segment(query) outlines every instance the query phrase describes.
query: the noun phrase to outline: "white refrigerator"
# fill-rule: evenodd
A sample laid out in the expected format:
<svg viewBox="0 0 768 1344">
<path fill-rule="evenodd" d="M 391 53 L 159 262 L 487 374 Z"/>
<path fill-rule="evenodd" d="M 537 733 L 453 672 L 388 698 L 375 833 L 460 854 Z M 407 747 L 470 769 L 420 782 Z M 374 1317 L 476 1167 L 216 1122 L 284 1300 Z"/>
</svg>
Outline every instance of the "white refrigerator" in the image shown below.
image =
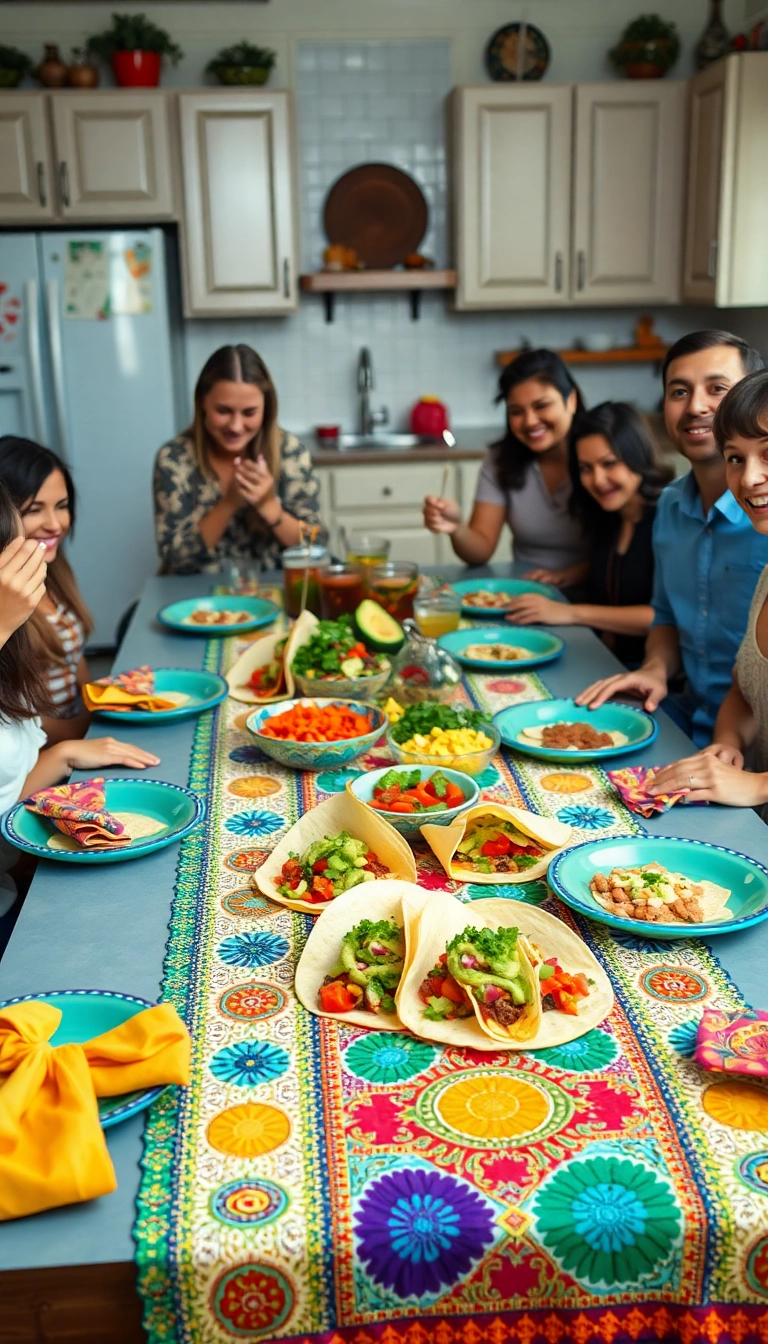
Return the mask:
<svg viewBox="0 0 768 1344">
<path fill-rule="evenodd" d="M 175 268 L 162 229 L 0 234 L 0 432 L 26 436 L 54 449 L 71 468 L 78 496 L 78 517 L 68 554 L 95 622 L 91 647 L 112 645 L 118 620 L 159 566 L 152 520 L 151 465 L 158 448 L 188 422 L 190 409 L 179 404 L 177 390 L 184 386 L 177 302 L 173 291 Z"/>
</svg>

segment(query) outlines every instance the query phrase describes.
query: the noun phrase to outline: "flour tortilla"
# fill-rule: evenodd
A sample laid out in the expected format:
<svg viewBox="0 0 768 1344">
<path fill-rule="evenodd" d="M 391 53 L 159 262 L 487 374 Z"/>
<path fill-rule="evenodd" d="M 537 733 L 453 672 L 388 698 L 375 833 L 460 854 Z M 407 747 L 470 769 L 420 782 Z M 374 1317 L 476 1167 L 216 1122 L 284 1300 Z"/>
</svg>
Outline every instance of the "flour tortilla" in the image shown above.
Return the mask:
<svg viewBox="0 0 768 1344">
<path fill-rule="evenodd" d="M 446 827 L 428 823 L 421 827 L 421 833 L 436 855 L 448 876 L 458 880 L 481 884 L 512 884 L 536 880 L 545 874 L 551 860 L 573 837 L 572 828 L 552 819 L 527 811 L 492 802 L 481 802 L 463 813 Z M 537 864 L 518 873 L 496 873 L 486 874 L 473 871 L 453 863 L 455 853 L 466 832 L 468 823 L 483 816 L 492 816 L 509 822 L 548 851 Z"/>
<path fill-rule="evenodd" d="M 393 1031 L 403 1030 L 397 1014 L 376 1014 L 357 1008 L 344 1013 L 327 1013 L 319 1007 L 319 989 L 337 962 L 343 936 L 364 919 L 377 920 L 393 920 L 403 928 L 405 944 L 403 977 L 407 972 L 413 953 L 413 942 L 410 932 L 428 898 L 428 893 L 409 882 L 393 879 L 378 881 L 354 888 L 335 899 L 326 907 L 312 929 L 296 970 L 294 985 L 297 996 L 306 1008 L 314 1014 L 374 1030 Z"/>
<path fill-rule="evenodd" d="M 115 812 L 110 814 L 125 827 L 131 841 L 146 839 L 164 832 L 168 829 L 167 825 L 146 814 L 138 814 L 127 812 Z M 56 831 L 46 842 L 46 847 L 52 850 L 88 852 L 104 849 L 117 849 L 113 844 L 93 845 L 86 847 L 78 843 L 74 837 Z"/>
<path fill-rule="evenodd" d="M 317 915 L 340 898 L 335 898 L 323 904 L 285 897 L 276 890 L 281 882 L 282 867 L 292 852 L 303 855 L 316 840 L 346 831 L 353 837 L 363 841 L 390 870 L 386 880 L 395 879 L 416 884 L 416 867 L 411 849 L 399 832 L 351 794 L 345 792 L 333 796 L 306 813 L 289 830 L 255 874 L 255 881 L 260 891 L 270 899 L 289 908 Z M 375 889 L 374 881 L 359 885 L 368 892 Z"/>
<path fill-rule="evenodd" d="M 613 992 L 606 973 L 582 940 L 568 925 L 547 912 L 513 898 L 489 898 L 463 904 L 447 893 L 436 892 L 431 895 L 422 912 L 411 921 L 409 940 L 413 948 L 395 997 L 399 1017 L 404 1026 L 417 1036 L 448 1045 L 486 1051 L 543 1049 L 573 1041 L 598 1026 L 612 1012 Z M 497 927 L 503 925 L 517 927 L 527 942 L 522 945 L 531 950 L 531 961 L 556 956 L 565 970 L 574 973 L 583 972 L 591 982 L 589 998 L 580 1002 L 578 1015 L 573 1017 L 557 1011 L 541 1011 L 536 1034 L 527 1040 L 497 1040 L 476 1017 L 434 1023 L 424 1017 L 424 1005 L 418 994 L 419 987 L 453 936 L 469 925 Z"/>
<path fill-rule="evenodd" d="M 467 645 L 463 651 L 463 656 L 474 661 L 500 662 L 525 659 L 531 656 L 531 651 L 511 644 L 504 644 L 500 641 Z M 489 652 L 490 650 L 503 648 L 505 652 L 503 656 L 493 657 Z"/>
<path fill-rule="evenodd" d="M 186 693 L 163 690 L 160 694 L 163 700 L 171 701 L 171 708 L 177 708 L 181 707 L 189 702 L 191 697 Z M 166 711 L 154 711 L 160 714 Z"/>
<path fill-rule="evenodd" d="M 691 879 L 682 874 L 670 871 L 656 861 L 641 865 L 637 864 L 627 865 L 634 868 L 641 867 L 648 870 L 667 873 L 673 884 L 677 881 L 682 881 L 702 888 L 702 894 L 696 897 L 702 911 L 704 923 L 716 922 L 729 917 L 730 913 L 724 910 L 731 894 L 730 890 L 704 879 Z M 648 936 L 651 937 L 655 923 L 627 917 L 628 921 L 637 925 L 638 930 L 648 930 Z M 674 918 L 674 922 L 683 930 L 688 929 L 694 934 L 698 925 Z M 592 891 L 590 886 L 590 893 L 601 907 L 607 910 L 609 902 L 604 901 L 599 893 Z"/>
<path fill-rule="evenodd" d="M 543 734 L 545 728 L 555 726 L 554 724 L 542 724 L 540 725 L 533 725 L 522 730 L 517 736 L 518 741 L 525 744 L 529 743 L 539 746 L 543 746 Z M 613 747 L 621 747 L 628 743 L 628 736 L 618 731 L 609 731 L 608 733 L 612 740 Z M 564 748 L 553 748 L 559 751 L 573 751 L 585 749 L 568 746 Z M 588 748 L 597 752 L 610 749 L 606 747 Z M 599 731 L 607 731 L 609 730 L 595 730 Z"/>
<path fill-rule="evenodd" d="M 318 621 L 311 612 L 304 612 L 294 624 L 288 636 L 283 655 L 284 676 L 282 685 L 269 696 L 258 696 L 247 684 L 255 670 L 269 663 L 272 659 L 276 645 L 287 637 L 285 633 L 275 632 L 257 638 L 235 662 L 226 677 L 231 698 L 244 703 L 261 705 L 294 697 L 295 685 L 290 668 L 291 660 L 298 641 L 304 642 L 304 631 L 314 629 Z"/>
</svg>

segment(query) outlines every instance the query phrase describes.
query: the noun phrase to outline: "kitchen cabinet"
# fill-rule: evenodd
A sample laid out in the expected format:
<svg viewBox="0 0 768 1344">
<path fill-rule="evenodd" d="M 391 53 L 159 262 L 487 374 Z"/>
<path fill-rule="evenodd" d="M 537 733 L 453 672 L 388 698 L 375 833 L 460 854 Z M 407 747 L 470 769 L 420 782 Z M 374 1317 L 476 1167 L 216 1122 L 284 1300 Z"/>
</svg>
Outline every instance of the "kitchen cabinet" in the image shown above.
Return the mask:
<svg viewBox="0 0 768 1344">
<path fill-rule="evenodd" d="M 185 281 L 185 311 L 191 316 L 289 313 L 297 307 L 295 200 L 291 148 L 292 138 L 289 96 L 285 91 L 258 92 L 238 91 L 180 94 L 181 147 L 185 208 L 184 243 Z"/>
<path fill-rule="evenodd" d="M 575 90 L 572 262 L 572 302 L 590 306 L 634 302 L 673 303 L 679 301 L 683 205 L 682 189 L 685 109 L 685 82 L 631 81 L 619 84 L 578 85 Z"/>
<path fill-rule="evenodd" d="M 569 233 L 571 157 L 571 87 L 538 85 L 519 87 L 457 89 L 454 112 L 458 308 L 532 307 L 562 305 L 567 301 L 569 285 Z"/>
<path fill-rule="evenodd" d="M 44 95 L 36 93 L 14 93 L 3 91 L 0 101 L 0 222 L 37 222 L 52 219 L 54 212 L 54 199 L 52 177 L 52 158 Z"/>
<path fill-rule="evenodd" d="M 768 228 L 768 177 L 765 170 L 765 128 L 768 117 L 768 52 L 734 53 L 692 78 L 689 83 L 689 152 L 682 295 L 686 301 L 713 303 L 719 307 L 768 305 L 768 258 L 764 242 Z"/>
</svg>

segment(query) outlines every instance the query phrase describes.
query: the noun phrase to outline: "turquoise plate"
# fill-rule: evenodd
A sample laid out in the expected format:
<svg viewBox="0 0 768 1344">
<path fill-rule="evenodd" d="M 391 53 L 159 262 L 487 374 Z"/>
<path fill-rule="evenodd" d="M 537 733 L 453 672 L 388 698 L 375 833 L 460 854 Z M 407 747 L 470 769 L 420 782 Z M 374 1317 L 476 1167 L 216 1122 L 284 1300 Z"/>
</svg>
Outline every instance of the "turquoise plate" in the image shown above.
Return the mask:
<svg viewBox="0 0 768 1344">
<path fill-rule="evenodd" d="M 229 693 L 229 687 L 224 678 L 216 674 L 180 668 L 163 668 L 154 670 L 155 688 L 158 694 L 172 691 L 189 695 L 189 702 L 171 710 L 155 712 L 131 709 L 124 711 L 97 709 L 92 712 L 100 717 L 126 723 L 152 723 L 156 725 L 166 721 L 186 719 L 218 705 L 224 701 Z"/>
<path fill-rule="evenodd" d="M 392 769 L 403 772 L 418 771 L 422 781 L 426 781 L 439 771 L 451 782 L 459 786 L 464 791 L 464 801 L 455 807 L 442 812 L 413 814 L 398 814 L 376 809 L 376 815 L 390 824 L 406 838 L 420 838 L 420 829 L 423 824 L 448 825 L 465 810 L 477 802 L 480 792 L 477 782 L 466 774 L 443 766 L 415 766 L 394 764 L 365 773 L 347 782 L 346 789 L 360 801 L 370 806 L 375 786 Z"/>
<path fill-rule="evenodd" d="M 481 629 L 457 630 L 439 637 L 437 641 L 438 645 L 454 656 L 461 665 L 470 669 L 486 672 L 515 671 L 549 662 L 559 657 L 565 648 L 565 643 L 561 638 L 544 630 L 508 625 L 502 626 L 485 626 Z M 471 658 L 464 653 L 468 646 L 479 643 L 496 643 L 511 644 L 529 651 L 529 657 L 510 660 L 494 660 Z"/>
<path fill-rule="evenodd" d="M 569 699 L 555 699 L 543 701 L 528 702 L 504 709 L 494 716 L 493 721 L 498 729 L 503 743 L 516 751 L 542 760 L 562 762 L 582 762 L 609 759 L 648 746 L 658 736 L 658 725 L 652 717 L 643 711 L 626 705 L 611 703 L 594 710 L 579 706 Z M 574 750 L 550 748 L 517 738 L 523 729 L 557 722 L 573 722 L 588 723 L 598 731 L 621 732 L 629 739 L 622 745 L 596 750 Z"/>
<path fill-rule="evenodd" d="M 0 834 L 17 848 L 49 860 L 74 864 L 99 864 L 120 862 L 138 858 L 181 840 L 197 826 L 205 814 L 205 804 L 195 794 L 182 787 L 161 781 L 131 778 L 106 779 L 105 786 L 106 809 L 111 812 L 142 813 L 164 824 L 165 830 L 145 839 L 138 839 L 116 849 L 67 851 L 49 849 L 46 842 L 57 831 L 51 821 L 27 810 L 23 803 L 18 803 L 0 819 Z"/>
<path fill-rule="evenodd" d="M 273 601 L 255 596 L 227 595 L 203 595 L 199 597 L 173 603 L 161 609 L 156 618 L 166 627 L 185 634 L 209 637 L 221 637 L 245 633 L 273 622 L 281 612 Z M 252 613 L 248 620 L 237 624 L 220 626 L 188 624 L 187 618 L 200 607 L 217 610 L 232 610 Z"/>
<path fill-rule="evenodd" d="M 744 854 L 698 840 L 653 836 L 589 841 L 563 851 L 552 860 L 547 875 L 550 887 L 566 904 L 579 913 L 615 929 L 654 941 L 696 937 L 707 938 L 745 928 L 768 918 L 768 869 Z M 701 924 L 669 925 L 626 919 L 603 910 L 589 891 L 589 882 L 598 870 L 606 875 L 615 867 L 637 866 L 654 861 L 695 881 L 707 880 L 730 890 L 730 895 L 721 920 Z"/>
<path fill-rule="evenodd" d="M 155 1005 L 144 999 L 111 991 L 79 990 L 65 990 L 30 994 L 7 1000 L 0 1004 L 1 1009 L 20 1002 L 43 1000 L 62 1011 L 62 1021 L 50 1040 L 50 1045 L 80 1044 L 116 1027 L 145 1009 Z M 102 1128 L 107 1129 L 148 1107 L 166 1088 L 160 1084 L 143 1090 L 119 1096 L 98 1099 L 99 1116 Z"/>
<path fill-rule="evenodd" d="M 468 594 L 480 590 L 507 594 L 510 599 L 526 593 L 534 593 L 561 602 L 567 601 L 560 590 L 553 586 L 522 579 L 484 578 L 476 578 L 457 581 L 449 586 L 463 598 Z M 469 605 L 463 599 L 462 604 L 462 614 L 477 619 L 498 619 L 503 612 L 503 608 L 485 608 Z"/>
</svg>

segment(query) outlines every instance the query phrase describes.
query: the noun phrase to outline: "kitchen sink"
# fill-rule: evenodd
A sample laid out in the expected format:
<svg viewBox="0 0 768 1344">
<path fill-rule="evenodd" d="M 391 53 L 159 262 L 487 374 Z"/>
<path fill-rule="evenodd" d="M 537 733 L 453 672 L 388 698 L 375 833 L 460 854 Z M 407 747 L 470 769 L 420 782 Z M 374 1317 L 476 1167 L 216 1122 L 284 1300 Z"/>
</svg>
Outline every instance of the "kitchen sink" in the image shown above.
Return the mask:
<svg viewBox="0 0 768 1344">
<path fill-rule="evenodd" d="M 378 450 L 383 451 L 401 451 L 429 446 L 440 447 L 441 441 L 410 433 L 384 432 L 377 432 L 370 435 L 343 433 L 335 440 L 321 441 L 320 447 L 342 451 Z"/>
</svg>

